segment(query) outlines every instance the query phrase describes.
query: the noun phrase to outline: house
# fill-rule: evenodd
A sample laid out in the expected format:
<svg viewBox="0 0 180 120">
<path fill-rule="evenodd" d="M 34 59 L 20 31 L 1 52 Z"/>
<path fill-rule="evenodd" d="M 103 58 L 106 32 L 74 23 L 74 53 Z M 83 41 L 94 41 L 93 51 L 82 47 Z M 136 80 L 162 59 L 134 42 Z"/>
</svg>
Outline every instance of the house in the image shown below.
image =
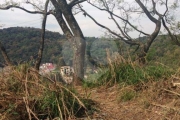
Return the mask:
<svg viewBox="0 0 180 120">
<path fill-rule="evenodd" d="M 43 64 L 40 66 L 39 72 L 42 76 L 43 75 L 47 74 L 56 69 L 56 65 L 52 63 L 47 63 Z"/>
<path fill-rule="evenodd" d="M 73 79 L 73 77 L 74 69 L 70 66 L 63 66 L 60 68 L 60 72 L 63 80 L 66 84 L 68 84 L 72 83 Z"/>
</svg>

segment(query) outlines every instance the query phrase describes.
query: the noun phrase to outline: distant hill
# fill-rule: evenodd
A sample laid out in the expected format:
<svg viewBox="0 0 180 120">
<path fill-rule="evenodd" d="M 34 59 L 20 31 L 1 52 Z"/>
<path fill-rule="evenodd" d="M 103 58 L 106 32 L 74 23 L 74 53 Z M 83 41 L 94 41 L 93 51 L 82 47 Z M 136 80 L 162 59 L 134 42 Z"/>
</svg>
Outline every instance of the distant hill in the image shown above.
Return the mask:
<svg viewBox="0 0 180 120">
<path fill-rule="evenodd" d="M 0 29 L 0 40 L 5 47 L 8 54 L 11 60 L 15 63 L 20 63 L 25 61 L 29 61 L 37 57 L 37 53 L 40 45 L 41 35 L 41 29 L 34 28 L 28 27 L 10 27 L 12 28 L 8 28 Z M 69 58 L 71 55 L 69 54 L 72 54 L 72 51 L 67 50 L 73 47 L 71 46 L 66 45 L 66 41 L 65 36 L 57 32 L 46 31 L 45 38 L 44 54 L 43 55 L 42 62 L 52 62 L 57 64 L 60 62 L 59 59 L 62 58 L 63 54 L 66 54 Z M 98 38 L 92 37 L 86 37 L 87 40 L 92 41 L 93 41 Z M 4 61 L 1 54 L 0 55 L 0 64 L 4 63 Z M 62 51 L 63 48 L 66 51 Z"/>
<path fill-rule="evenodd" d="M 40 45 L 41 35 L 41 29 L 32 28 L 28 27 L 12 27 L 10 28 L 0 29 L 0 41 L 2 42 L 6 49 L 8 54 L 13 61 L 14 62 L 28 61 L 29 60 L 36 57 Z M 43 62 L 52 61 L 56 62 L 54 61 L 58 60 L 52 57 L 61 55 L 61 47 L 65 37 L 57 32 L 46 31 L 45 40 L 44 54 L 43 58 Z M 1 54 L 0 57 L 0 63 L 3 63 L 3 60 Z"/>
<path fill-rule="evenodd" d="M 14 63 L 20 63 L 24 61 L 29 61 L 36 58 L 37 57 L 37 53 L 40 45 L 41 33 L 41 29 L 26 27 L 12 27 L 10 28 L 0 29 L 0 40 L 6 48 L 7 52 L 11 59 Z M 59 64 L 62 57 L 67 57 L 62 59 L 64 59 L 66 63 L 71 64 L 72 60 L 72 46 L 68 44 L 66 44 L 67 40 L 66 41 L 65 36 L 57 32 L 46 31 L 45 41 L 44 52 L 42 62 L 50 62 L 54 63 Z M 157 61 L 168 65 L 172 64 L 176 65 L 180 65 L 180 48 L 176 45 L 175 45 L 170 41 L 168 36 L 164 35 L 160 35 L 162 36 L 158 36 L 150 49 L 148 54 L 147 55 L 147 61 L 152 62 Z M 134 45 L 134 47 L 130 47 L 130 46 L 122 42 L 116 43 L 116 45 L 107 41 L 110 41 L 104 38 L 105 41 L 97 41 L 101 39 L 93 37 L 86 37 L 87 47 L 87 53 L 89 50 L 89 52 L 94 60 L 101 61 L 103 62 L 106 59 L 105 54 L 106 56 L 105 50 L 106 48 L 110 48 L 117 51 L 118 47 L 118 51 L 122 56 L 127 57 L 130 55 L 132 59 L 136 57 L 135 56 L 134 52 L 136 48 Z M 1 66 L 4 62 L 2 57 L 0 53 L 0 64 Z M 146 37 L 142 37 L 141 40 L 143 41 Z M 92 61 L 89 58 L 88 61 Z"/>
</svg>

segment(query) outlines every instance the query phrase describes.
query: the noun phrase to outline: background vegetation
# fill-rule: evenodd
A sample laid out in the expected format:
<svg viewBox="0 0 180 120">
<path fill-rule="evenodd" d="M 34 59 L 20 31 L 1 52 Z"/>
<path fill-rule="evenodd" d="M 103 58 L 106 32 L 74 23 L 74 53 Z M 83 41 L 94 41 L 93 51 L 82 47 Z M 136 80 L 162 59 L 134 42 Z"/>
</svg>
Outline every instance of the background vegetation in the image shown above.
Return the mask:
<svg viewBox="0 0 180 120">
<path fill-rule="evenodd" d="M 0 29 L 0 35 L 1 41 L 5 47 L 9 56 L 14 63 L 18 63 L 26 61 L 26 62 L 35 59 L 37 56 L 37 52 L 40 44 L 38 44 L 40 40 L 41 31 L 40 29 L 25 27 L 27 28 L 19 27 L 11 27 L 13 28 Z M 92 57 L 95 61 L 105 63 L 107 62 L 106 59 L 107 58 L 106 53 L 106 49 L 110 49 L 110 50 L 115 52 L 119 52 L 119 54 L 125 58 L 128 58 L 130 55 L 132 60 L 136 60 L 135 49 L 137 48 L 134 46 L 132 47 L 120 41 L 110 42 L 110 39 L 104 38 L 86 37 L 87 47 L 87 51 L 90 51 Z M 146 58 L 147 61 L 152 63 L 155 62 L 159 62 L 163 64 L 173 66 L 175 67 L 180 64 L 179 61 L 180 55 L 180 51 L 179 47 L 172 42 L 167 35 L 161 35 L 156 38 L 156 39 L 149 51 Z M 72 50 L 70 50 L 71 46 L 65 38 L 64 36 L 56 32 L 46 31 L 46 37 L 43 57 L 42 62 L 52 62 L 57 64 L 61 62 L 61 60 L 63 56 L 66 62 L 66 63 L 71 64 L 72 60 Z M 1 53 L 0 56 L 0 63 L 4 63 Z M 146 38 L 141 37 L 141 41 Z M 89 61 L 91 60 L 87 60 L 85 61 Z"/>
</svg>

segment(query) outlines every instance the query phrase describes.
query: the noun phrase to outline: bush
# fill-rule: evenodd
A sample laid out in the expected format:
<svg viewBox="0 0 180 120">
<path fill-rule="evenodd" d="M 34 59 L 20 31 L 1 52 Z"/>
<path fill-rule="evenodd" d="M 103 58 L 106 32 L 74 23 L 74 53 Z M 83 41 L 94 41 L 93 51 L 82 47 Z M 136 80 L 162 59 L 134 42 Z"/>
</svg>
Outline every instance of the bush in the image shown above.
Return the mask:
<svg viewBox="0 0 180 120">
<path fill-rule="evenodd" d="M 156 79 L 164 77 L 168 77 L 172 75 L 170 74 L 173 74 L 173 70 L 167 67 L 160 64 L 158 65 L 159 64 L 155 65 L 149 65 L 144 68 L 144 70 L 146 73 L 148 78 Z"/>
<path fill-rule="evenodd" d="M 141 66 L 138 64 L 131 61 L 131 59 L 129 59 L 125 60 L 122 56 L 119 55 L 115 58 L 117 59 L 111 60 L 110 58 L 107 69 L 106 67 L 103 72 L 97 73 L 101 76 L 94 78 L 96 77 L 92 77 L 89 79 L 92 79 L 87 81 L 84 83 L 88 86 L 97 86 L 102 85 L 111 86 L 117 83 L 124 83 L 129 85 L 132 84 L 136 84 L 142 81 L 145 82 L 149 80 L 150 79 L 158 79 L 164 77 L 169 77 L 173 72 L 173 70 L 161 64 L 153 64 L 149 65 Z"/>
</svg>

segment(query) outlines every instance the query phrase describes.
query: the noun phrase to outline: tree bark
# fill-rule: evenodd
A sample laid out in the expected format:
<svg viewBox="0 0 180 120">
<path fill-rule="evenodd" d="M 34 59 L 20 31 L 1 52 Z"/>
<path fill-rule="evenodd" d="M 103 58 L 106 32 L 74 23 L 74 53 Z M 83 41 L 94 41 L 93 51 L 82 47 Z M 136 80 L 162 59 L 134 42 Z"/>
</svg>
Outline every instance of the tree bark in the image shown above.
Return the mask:
<svg viewBox="0 0 180 120">
<path fill-rule="evenodd" d="M 51 1 L 55 8 L 55 13 L 54 15 L 57 20 L 63 31 L 66 36 L 67 39 L 72 43 L 73 51 L 73 61 L 74 75 L 74 79 L 73 81 L 74 85 L 81 85 L 82 81 L 84 77 L 84 70 L 85 54 L 85 50 L 86 44 L 85 39 L 81 30 L 77 22 L 72 13 L 72 6 L 68 5 L 66 1 L 64 0 L 58 0 L 58 2 L 55 0 L 51 0 Z M 63 17 L 64 14 L 64 19 Z"/>
</svg>

